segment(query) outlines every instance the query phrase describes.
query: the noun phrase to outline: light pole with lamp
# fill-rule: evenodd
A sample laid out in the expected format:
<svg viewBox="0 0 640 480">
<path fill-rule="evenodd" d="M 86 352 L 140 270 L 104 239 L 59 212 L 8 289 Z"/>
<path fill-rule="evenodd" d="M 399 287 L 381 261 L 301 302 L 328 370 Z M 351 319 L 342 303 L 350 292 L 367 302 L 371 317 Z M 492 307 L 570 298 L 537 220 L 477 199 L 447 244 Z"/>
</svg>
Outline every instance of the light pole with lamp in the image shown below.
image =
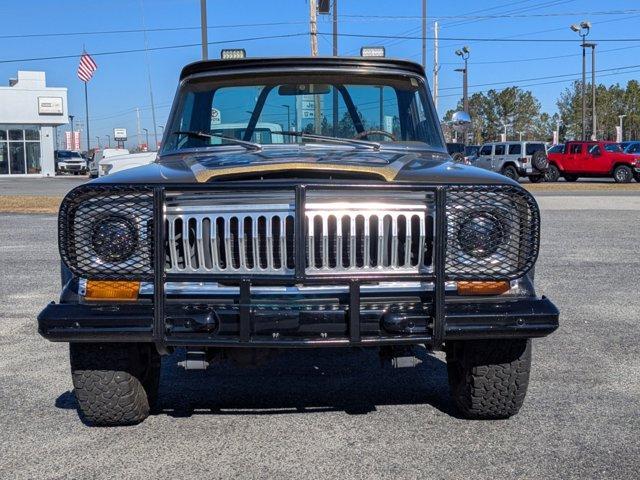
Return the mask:
<svg viewBox="0 0 640 480">
<path fill-rule="evenodd" d="M 94 137 L 97 139 L 97 147 L 99 148 L 101 147 L 100 142 L 100 137 L 98 136 Z"/>
<path fill-rule="evenodd" d="M 146 128 L 141 129 L 145 132 L 146 140 L 146 151 L 150 151 L 149 146 L 149 130 Z"/>
<path fill-rule="evenodd" d="M 591 66 L 592 74 L 592 131 L 591 140 L 596 140 L 597 136 L 597 126 L 596 103 L 596 86 L 595 63 L 596 65 L 595 56 L 595 51 L 597 44 L 595 43 L 585 43 L 585 47 L 592 49 L 592 62 Z"/>
<path fill-rule="evenodd" d="M 454 70 L 458 72 L 462 72 L 463 76 L 463 111 L 469 115 L 468 90 L 468 60 L 470 52 L 469 48 L 465 45 L 463 48 L 455 51 L 455 54 L 463 59 L 464 63 L 464 68 Z M 467 130 L 466 126 L 463 130 L 464 138 L 463 136 L 463 141 L 466 145 L 467 141 Z"/>
<path fill-rule="evenodd" d="M 110 144 L 111 138 L 112 137 L 108 134 L 104 135 L 107 137 L 108 143 L 108 148 L 112 147 L 111 146 Z"/>
<path fill-rule="evenodd" d="M 74 115 L 68 115 L 69 120 L 71 125 L 71 146 L 70 150 L 74 150 L 75 145 L 74 126 Z"/>
<path fill-rule="evenodd" d="M 588 21 L 583 21 L 579 24 L 573 24 L 570 26 L 571 30 L 579 34 L 582 39 L 582 111 L 582 134 L 581 139 L 586 141 L 586 36 L 590 33 L 591 23 Z"/>
</svg>

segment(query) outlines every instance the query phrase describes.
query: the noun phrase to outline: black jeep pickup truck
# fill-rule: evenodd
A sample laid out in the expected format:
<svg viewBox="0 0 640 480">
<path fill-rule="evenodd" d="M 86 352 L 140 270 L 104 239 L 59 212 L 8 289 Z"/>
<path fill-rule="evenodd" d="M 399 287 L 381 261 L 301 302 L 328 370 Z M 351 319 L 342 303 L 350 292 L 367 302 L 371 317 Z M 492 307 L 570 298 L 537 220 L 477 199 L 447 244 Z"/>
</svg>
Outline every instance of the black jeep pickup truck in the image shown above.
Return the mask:
<svg viewBox="0 0 640 480">
<path fill-rule="evenodd" d="M 375 348 L 391 358 L 415 344 L 446 352 L 452 398 L 463 415 L 472 418 L 505 418 L 516 414 L 523 403 L 529 376 L 532 338 L 548 335 L 558 327 L 558 310 L 547 298 L 536 296 L 532 274 L 539 250 L 540 218 L 536 200 L 516 183 L 498 174 L 450 162 L 422 67 L 411 62 L 378 58 L 264 58 L 197 62 L 184 67 L 157 162 L 89 182 L 69 192 L 59 211 L 59 249 L 62 261 L 62 291 L 59 303 L 50 303 L 38 317 L 39 331 L 47 340 L 70 342 L 71 371 L 81 414 L 92 425 L 134 424 L 145 419 L 157 398 L 161 357 L 183 347 L 185 368 L 204 368 L 217 360 L 253 357 L 287 348 Z"/>
</svg>

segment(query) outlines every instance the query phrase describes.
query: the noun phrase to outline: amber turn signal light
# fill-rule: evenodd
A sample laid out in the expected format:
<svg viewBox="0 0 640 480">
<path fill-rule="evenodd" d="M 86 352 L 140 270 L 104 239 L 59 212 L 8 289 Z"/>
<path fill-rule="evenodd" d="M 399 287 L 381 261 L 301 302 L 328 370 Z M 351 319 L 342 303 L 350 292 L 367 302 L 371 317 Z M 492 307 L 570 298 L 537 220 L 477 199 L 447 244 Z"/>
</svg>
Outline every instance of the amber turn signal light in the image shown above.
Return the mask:
<svg viewBox="0 0 640 480">
<path fill-rule="evenodd" d="M 460 281 L 458 284 L 458 293 L 461 295 L 498 295 L 510 290 L 510 283 L 507 281 Z"/>
<path fill-rule="evenodd" d="M 136 281 L 115 281 L 93 280 L 87 280 L 86 287 L 85 299 L 90 300 L 136 300 L 138 297 L 140 282 Z"/>
</svg>

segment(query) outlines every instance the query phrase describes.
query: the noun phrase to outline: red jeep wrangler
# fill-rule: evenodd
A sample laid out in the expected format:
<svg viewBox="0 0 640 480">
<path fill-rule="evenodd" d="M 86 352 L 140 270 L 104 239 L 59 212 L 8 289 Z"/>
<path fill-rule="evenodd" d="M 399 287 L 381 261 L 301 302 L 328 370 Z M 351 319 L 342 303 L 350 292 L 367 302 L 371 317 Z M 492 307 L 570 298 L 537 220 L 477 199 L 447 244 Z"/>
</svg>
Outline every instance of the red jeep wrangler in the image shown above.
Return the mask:
<svg viewBox="0 0 640 480">
<path fill-rule="evenodd" d="M 549 166 L 545 180 L 555 182 L 562 176 L 567 181 L 575 181 L 580 177 L 613 177 L 616 183 L 627 183 L 634 179 L 640 182 L 640 156 L 624 153 L 619 143 L 601 141 L 597 142 L 591 141 L 573 141 L 550 148 L 548 152 Z"/>
</svg>

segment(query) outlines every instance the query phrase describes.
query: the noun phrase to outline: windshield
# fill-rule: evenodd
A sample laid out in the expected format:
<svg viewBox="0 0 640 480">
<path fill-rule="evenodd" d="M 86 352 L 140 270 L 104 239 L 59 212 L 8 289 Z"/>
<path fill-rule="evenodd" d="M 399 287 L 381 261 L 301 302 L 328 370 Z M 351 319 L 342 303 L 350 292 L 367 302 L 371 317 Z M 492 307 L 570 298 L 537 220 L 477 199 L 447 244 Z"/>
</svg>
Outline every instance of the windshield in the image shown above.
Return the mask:
<svg viewBox="0 0 640 480">
<path fill-rule="evenodd" d="M 58 151 L 58 158 L 61 159 L 76 159 L 74 160 L 82 159 L 82 157 L 79 152 L 67 151 Z"/>
<path fill-rule="evenodd" d="M 428 101 L 424 87 L 415 78 L 395 77 L 377 78 L 373 76 L 289 74 L 238 80 L 214 81 L 210 78 L 197 79 L 188 83 L 181 89 L 170 121 L 163 147 L 162 153 L 193 148 L 211 148 L 234 144 L 223 136 L 263 145 L 312 143 L 335 148 L 336 143 L 319 143 L 318 139 L 298 135 L 304 133 L 344 139 L 356 139 L 381 143 L 382 147 L 402 146 L 402 142 L 421 142 L 411 146 L 442 148 L 438 121 Z M 358 143 L 344 143 L 358 149 Z M 218 135 L 209 137 L 205 133 Z"/>
<path fill-rule="evenodd" d="M 609 152 L 621 152 L 623 151 L 621 145 L 619 144 L 614 144 L 616 143 L 612 144 L 605 144 L 604 149 Z"/>
</svg>

